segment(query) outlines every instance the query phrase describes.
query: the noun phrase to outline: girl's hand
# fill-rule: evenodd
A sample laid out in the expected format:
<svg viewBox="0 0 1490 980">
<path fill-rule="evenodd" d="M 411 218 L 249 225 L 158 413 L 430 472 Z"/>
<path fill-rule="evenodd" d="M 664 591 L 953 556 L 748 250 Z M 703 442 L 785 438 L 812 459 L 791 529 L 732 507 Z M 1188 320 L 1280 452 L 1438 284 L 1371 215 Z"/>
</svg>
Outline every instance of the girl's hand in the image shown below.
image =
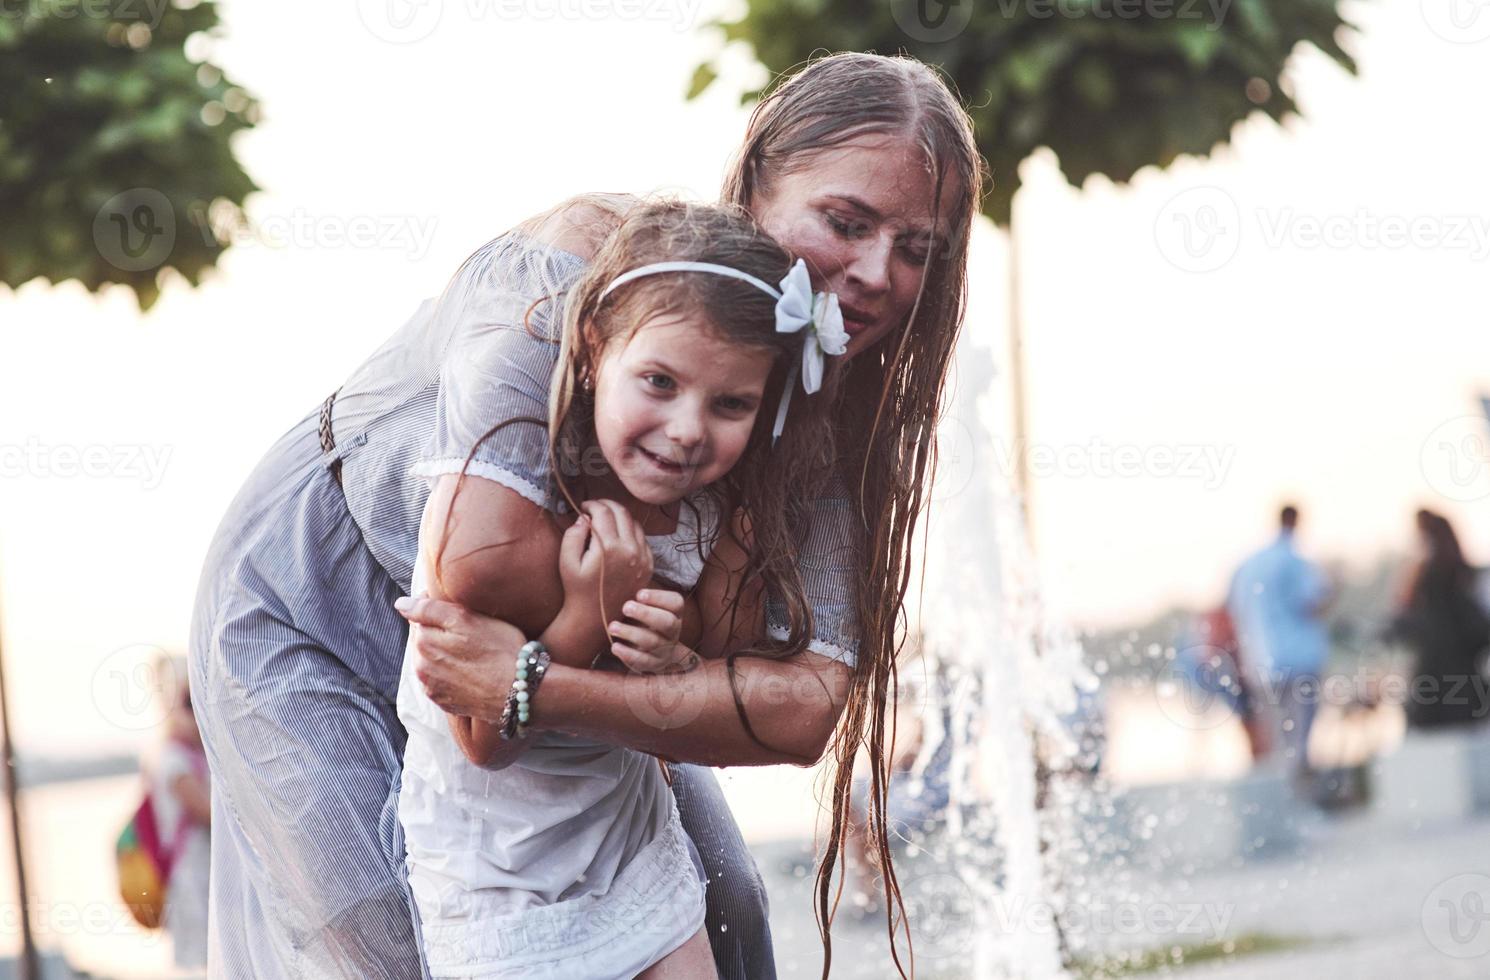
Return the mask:
<svg viewBox="0 0 1490 980">
<path fill-rule="evenodd" d="M 699 659 L 698 654 L 680 642 L 684 597 L 678 592 L 644 588 L 622 606 L 622 612 L 633 622 L 611 621 L 608 629 L 613 640 L 611 650 L 632 672 L 649 674 L 677 672 L 693 668 Z"/>
<path fill-rule="evenodd" d="M 620 618 L 622 605 L 650 582 L 653 570 L 653 555 L 641 527 L 624 507 L 613 501 L 596 500 L 581 503 L 583 514 L 565 534 L 560 549 L 560 574 L 565 590 L 565 609 L 601 627 L 604 623 Z"/>
</svg>

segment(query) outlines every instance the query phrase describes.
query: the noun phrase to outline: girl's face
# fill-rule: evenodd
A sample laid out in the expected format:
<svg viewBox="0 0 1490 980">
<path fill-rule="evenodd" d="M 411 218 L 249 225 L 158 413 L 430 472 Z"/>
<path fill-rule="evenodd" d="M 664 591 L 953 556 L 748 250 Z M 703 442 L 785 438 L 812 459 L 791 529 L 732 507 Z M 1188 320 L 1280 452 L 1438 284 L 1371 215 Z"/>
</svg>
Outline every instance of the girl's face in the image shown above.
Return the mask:
<svg viewBox="0 0 1490 980">
<path fill-rule="evenodd" d="M 643 504 L 670 504 L 725 476 L 737 464 L 749 441 L 773 361 L 771 352 L 746 348 L 726 340 L 706 317 L 672 310 L 647 318 L 631 336 L 614 338 L 601 354 L 595 381 L 595 428 L 600 451 L 627 493 Z"/>
<path fill-rule="evenodd" d="M 815 152 L 795 170 L 774 177 L 763 198 L 754 203 L 755 217 L 770 235 L 809 265 L 816 287 L 837 293 L 850 339 L 846 353 L 851 356 L 870 347 L 904 325 L 917 296 L 926 262 L 934 260 L 948 231 L 946 216 L 961 193 L 955 179 L 944 180 L 938 227 L 932 228 L 934 179 L 922 150 L 913 142 L 893 135 L 867 134 L 840 145 Z"/>
</svg>

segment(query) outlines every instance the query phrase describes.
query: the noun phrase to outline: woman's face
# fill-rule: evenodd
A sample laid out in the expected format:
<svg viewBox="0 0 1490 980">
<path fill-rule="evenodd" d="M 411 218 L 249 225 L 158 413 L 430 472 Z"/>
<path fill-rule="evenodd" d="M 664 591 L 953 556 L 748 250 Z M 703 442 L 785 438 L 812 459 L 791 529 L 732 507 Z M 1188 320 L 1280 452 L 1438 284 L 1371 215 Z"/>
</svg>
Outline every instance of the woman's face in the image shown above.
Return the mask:
<svg viewBox="0 0 1490 980">
<path fill-rule="evenodd" d="M 925 265 L 940 250 L 948 232 L 946 217 L 961 191 L 954 178 L 944 182 L 938 227 L 932 228 L 934 179 L 923 151 L 912 141 L 886 134 L 867 134 L 834 147 L 813 152 L 792 172 L 775 176 L 752 210 L 763 228 L 792 253 L 803 258 L 811 270 L 815 287 L 837 293 L 850 339 L 846 353 L 852 357 L 904 326 L 918 293 Z"/>
</svg>

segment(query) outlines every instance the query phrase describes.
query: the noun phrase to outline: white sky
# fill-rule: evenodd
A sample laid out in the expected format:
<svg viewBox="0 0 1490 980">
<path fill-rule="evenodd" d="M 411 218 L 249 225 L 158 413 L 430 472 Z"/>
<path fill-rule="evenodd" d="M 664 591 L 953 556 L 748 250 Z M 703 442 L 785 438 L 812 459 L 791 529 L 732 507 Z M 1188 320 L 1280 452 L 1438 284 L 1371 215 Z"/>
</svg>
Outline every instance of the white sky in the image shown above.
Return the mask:
<svg viewBox="0 0 1490 980">
<path fill-rule="evenodd" d="M 62 750 L 133 744 L 140 732 L 107 702 L 111 671 L 138 645 L 183 649 L 202 553 L 225 506 L 265 448 L 328 392 L 479 244 L 520 218 L 579 190 L 671 190 L 710 198 L 746 119 L 728 90 L 687 105 L 681 93 L 713 39 L 690 28 L 717 11 L 676 0 L 634 7 L 657 17 L 577 17 L 604 4 L 430 0 L 409 27 L 421 40 L 393 45 L 369 31 L 385 2 L 353 4 L 228 3 L 214 58 L 262 100 L 266 121 L 241 141 L 240 157 L 261 186 L 249 213 L 275 244 L 246 243 L 228 253 L 212 283 L 194 291 L 175 287 L 143 318 L 122 289 L 95 299 L 73 284 L 0 293 L 0 489 L 0 587 L 13 724 L 24 745 Z M 1490 463 L 1484 427 L 1454 428 L 1490 383 L 1486 262 L 1490 254 L 1489 135 L 1476 111 L 1490 82 L 1490 41 L 1451 44 L 1430 30 L 1433 3 L 1359 6 L 1361 77 L 1351 79 L 1310 51 L 1296 58 L 1295 83 L 1308 120 L 1285 129 L 1254 119 L 1216 157 L 1143 174 L 1129 187 L 1067 188 L 1047 158 L 1029 162 L 1019 210 L 1033 439 L 1060 463 L 1036 482 L 1035 533 L 1054 601 L 1083 625 L 1127 621 L 1176 602 L 1217 598 L 1233 562 L 1265 537 L 1284 495 L 1305 508 L 1304 542 L 1314 554 L 1359 560 L 1410 545 L 1411 509 L 1433 503 L 1457 520 L 1471 558 L 1490 561 Z M 975 241 L 973 334 L 998 339 L 1007 309 L 1003 239 L 985 228 Z M 1098 452 L 1208 452 L 1226 467 L 1210 473 L 1153 459 L 1145 475 L 1101 475 Z M 133 461 L 100 476 L 58 475 L 69 451 L 99 446 Z M 1184 221 L 1219 232 L 1203 255 L 1184 252 Z M 1395 244 L 1379 226 L 1411 222 L 1416 244 Z M 360 246 L 340 240 L 361 222 L 383 240 Z M 1457 489 L 1442 446 L 1459 446 Z M 1313 243 L 1310 224 L 1322 225 L 1330 244 Z"/>
</svg>

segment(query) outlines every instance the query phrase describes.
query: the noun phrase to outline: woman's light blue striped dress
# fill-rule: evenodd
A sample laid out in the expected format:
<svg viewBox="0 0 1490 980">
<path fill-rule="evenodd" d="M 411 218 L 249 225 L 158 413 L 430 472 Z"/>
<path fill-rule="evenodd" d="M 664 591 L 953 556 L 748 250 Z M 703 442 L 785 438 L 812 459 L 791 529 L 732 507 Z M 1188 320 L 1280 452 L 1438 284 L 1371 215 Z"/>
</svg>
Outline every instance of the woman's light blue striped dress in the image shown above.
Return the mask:
<svg viewBox="0 0 1490 980">
<path fill-rule="evenodd" d="M 428 302 L 345 382 L 333 402 L 334 451 L 321 450 L 318 408 L 276 441 L 232 502 L 208 550 L 194 610 L 190 644 L 190 687 L 214 777 L 209 973 L 216 978 L 426 978 L 396 811 L 404 736 L 394 706 L 408 626 L 391 605 L 410 585 L 427 485 L 410 467 L 465 454 L 496 420 L 527 415 L 543 419 L 556 348 L 542 336 L 553 330 L 545 302 L 534 308 L 527 332 L 523 316 L 536 300 L 563 289 L 583 272 L 583 260 L 510 234 L 491 243 L 464 266 L 441 303 Z M 721 978 L 774 977 L 764 886 L 711 772 L 704 767 L 675 765 L 673 785 L 684 826 L 709 875 L 707 924 Z M 815 650 L 851 662 L 856 645 L 849 593 L 855 551 L 846 500 L 817 501 L 802 564 L 816 617 Z M 516 425 L 484 444 L 473 472 L 502 482 L 549 506 L 544 436 L 540 426 Z"/>
</svg>

